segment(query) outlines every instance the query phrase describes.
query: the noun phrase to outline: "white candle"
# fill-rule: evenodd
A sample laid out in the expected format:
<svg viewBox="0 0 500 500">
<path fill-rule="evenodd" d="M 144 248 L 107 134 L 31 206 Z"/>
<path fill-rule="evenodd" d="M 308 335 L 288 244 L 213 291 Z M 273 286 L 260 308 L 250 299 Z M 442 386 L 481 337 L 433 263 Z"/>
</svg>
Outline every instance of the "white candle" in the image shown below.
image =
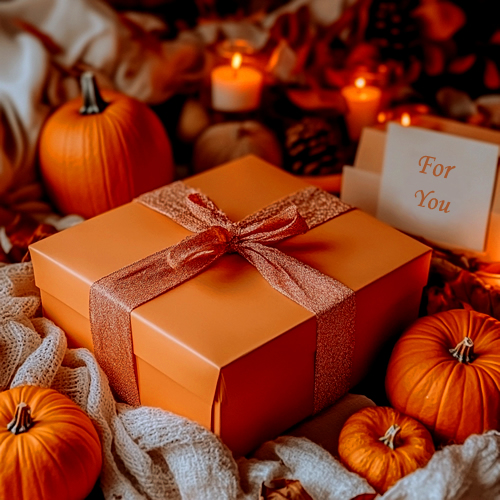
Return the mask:
<svg viewBox="0 0 500 500">
<path fill-rule="evenodd" d="M 247 111 L 255 109 L 260 105 L 263 77 L 262 73 L 256 69 L 251 67 L 241 67 L 242 58 L 241 54 L 237 53 L 232 56 L 231 65 L 218 66 L 211 72 L 212 92 L 212 105 L 215 110 L 230 112 Z"/>
<path fill-rule="evenodd" d="M 401 125 L 405 127 L 407 127 L 411 125 L 411 117 L 409 113 L 405 112 L 404 112 L 401 117 Z"/>
<path fill-rule="evenodd" d="M 372 125 L 376 122 L 377 115 L 380 103 L 381 95 L 381 90 L 373 86 L 366 86 L 366 82 L 364 78 L 357 78 L 355 84 L 343 88 L 341 92 L 347 104 L 348 110 L 346 117 L 346 121 L 349 135 L 352 140 L 358 140 L 364 127 Z"/>
</svg>

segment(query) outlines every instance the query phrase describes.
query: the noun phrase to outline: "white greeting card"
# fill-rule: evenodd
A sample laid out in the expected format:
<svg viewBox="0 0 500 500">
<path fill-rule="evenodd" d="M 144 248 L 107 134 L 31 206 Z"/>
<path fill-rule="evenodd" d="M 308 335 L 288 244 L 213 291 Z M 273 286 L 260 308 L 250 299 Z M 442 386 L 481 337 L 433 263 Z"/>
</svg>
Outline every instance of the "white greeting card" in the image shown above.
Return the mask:
<svg viewBox="0 0 500 500">
<path fill-rule="evenodd" d="M 390 123 L 388 130 L 377 210 L 377 218 L 401 230 L 443 244 L 478 251 L 484 250 L 497 166 L 498 146 L 483 142 L 416 127 L 405 127 Z"/>
</svg>

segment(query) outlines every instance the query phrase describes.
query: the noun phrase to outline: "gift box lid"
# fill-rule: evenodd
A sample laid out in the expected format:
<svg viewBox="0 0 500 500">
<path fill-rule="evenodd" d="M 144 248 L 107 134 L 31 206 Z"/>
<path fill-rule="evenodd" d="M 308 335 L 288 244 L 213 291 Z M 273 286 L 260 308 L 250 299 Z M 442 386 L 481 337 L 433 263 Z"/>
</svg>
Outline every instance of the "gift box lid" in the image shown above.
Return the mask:
<svg viewBox="0 0 500 500">
<path fill-rule="evenodd" d="M 251 265 L 237 254 L 225 256 L 199 275 L 131 312 L 134 353 L 204 400 L 213 401 L 218 387 L 224 387 L 219 378 L 223 368 L 295 327 L 315 318 L 313 314 L 273 289 Z M 37 286 L 88 319 L 89 290 L 94 281 L 131 263 L 178 242 L 192 233 L 166 217 L 136 202 L 131 202 L 36 243 L 30 247 Z M 358 210 L 354 210 L 275 246 L 357 291 L 410 261 L 428 252 L 428 247 Z M 207 194 L 231 219 L 236 221 L 308 185 L 303 181 L 253 156 L 249 156 L 185 180 L 186 184 Z M 310 350 L 314 353 L 315 343 L 310 342 Z"/>
</svg>

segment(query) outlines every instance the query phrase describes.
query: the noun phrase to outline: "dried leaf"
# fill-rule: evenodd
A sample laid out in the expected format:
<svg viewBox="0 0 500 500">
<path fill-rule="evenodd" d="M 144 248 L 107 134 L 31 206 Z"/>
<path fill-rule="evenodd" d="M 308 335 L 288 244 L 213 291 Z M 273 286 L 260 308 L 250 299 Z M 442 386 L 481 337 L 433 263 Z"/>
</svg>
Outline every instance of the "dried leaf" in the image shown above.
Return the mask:
<svg viewBox="0 0 500 500">
<path fill-rule="evenodd" d="M 308 111 L 331 110 L 335 110 L 339 113 L 345 112 L 346 108 L 345 102 L 339 91 L 322 89 L 307 90 L 302 90 L 290 89 L 286 90 L 287 95 L 291 102 L 301 109 Z"/>
<path fill-rule="evenodd" d="M 277 479 L 271 482 L 268 487 L 264 482 L 262 485 L 259 500 L 313 500 L 312 498 L 302 486 L 299 480 Z"/>
<path fill-rule="evenodd" d="M 475 265 L 474 269 L 478 268 L 477 273 L 462 268 L 461 265 L 468 265 L 468 260 L 462 255 L 452 254 L 448 255 L 435 251 L 432 259 L 430 279 L 433 284 L 426 289 L 427 303 L 427 313 L 432 314 L 443 311 L 460 308 L 470 309 L 490 315 L 500 320 L 500 286 L 488 282 L 487 273 L 491 273 L 500 268 L 500 263 Z"/>
<path fill-rule="evenodd" d="M 484 80 L 485 86 L 490 89 L 496 89 L 500 87 L 500 74 L 497 65 L 491 60 L 487 58 L 485 67 Z"/>
<path fill-rule="evenodd" d="M 500 262 L 490 262 L 492 263 L 487 263 L 480 265 L 479 269 L 483 272 L 485 272 L 493 274 L 500 274 Z"/>
<path fill-rule="evenodd" d="M 360 43 L 353 48 L 349 54 L 346 61 L 346 67 L 354 67 L 364 65 L 370 65 L 370 63 L 377 61 L 379 57 L 379 50 L 375 45 L 367 43 Z"/>
<path fill-rule="evenodd" d="M 443 50 L 439 45 L 429 43 L 424 45 L 424 54 L 425 56 L 424 65 L 426 73 L 430 76 L 436 76 L 442 73 L 444 69 L 445 63 L 445 59 Z"/>
<path fill-rule="evenodd" d="M 310 35 L 310 15 L 309 10 L 306 6 L 302 6 L 295 12 L 287 12 L 279 16 L 276 20 L 270 31 L 270 37 L 279 43 L 284 40 L 295 50 L 305 44 Z"/>
<path fill-rule="evenodd" d="M 273 75 L 278 80 L 285 83 L 292 82 L 296 74 L 296 68 L 298 64 L 298 60 L 297 55 L 288 44 L 285 40 L 281 40 L 277 47 L 276 47 L 272 53 L 267 66 L 267 71 Z"/>
<path fill-rule="evenodd" d="M 367 493 L 369 494 L 364 494 L 358 495 L 355 497 L 350 500 L 373 500 L 378 496 L 377 493 Z"/>
<path fill-rule="evenodd" d="M 422 32 L 425 37 L 433 41 L 445 41 L 452 37 L 457 31 L 465 25 L 466 21 L 466 16 L 462 9 L 449 1 L 446 0 L 442 1 L 434 1 L 420 4 L 412 13 L 415 18 L 419 19 L 422 25 Z"/>
<path fill-rule="evenodd" d="M 57 231 L 52 225 L 39 223 L 28 215 L 24 214 L 17 214 L 10 223 L 2 228 L 2 233 L 0 239 L 0 261 L 13 263 L 16 262 L 24 262 L 30 260 L 28 246 L 35 242 L 40 240 L 57 232 Z"/>
<path fill-rule="evenodd" d="M 495 31 L 490 40 L 490 43 L 495 44 L 500 44 L 500 29 L 496 31 Z"/>
<path fill-rule="evenodd" d="M 465 56 L 456 58 L 448 65 L 448 72 L 455 74 L 460 74 L 465 72 L 469 70 L 473 65 L 476 61 L 477 57 L 476 54 L 470 54 Z"/>
</svg>

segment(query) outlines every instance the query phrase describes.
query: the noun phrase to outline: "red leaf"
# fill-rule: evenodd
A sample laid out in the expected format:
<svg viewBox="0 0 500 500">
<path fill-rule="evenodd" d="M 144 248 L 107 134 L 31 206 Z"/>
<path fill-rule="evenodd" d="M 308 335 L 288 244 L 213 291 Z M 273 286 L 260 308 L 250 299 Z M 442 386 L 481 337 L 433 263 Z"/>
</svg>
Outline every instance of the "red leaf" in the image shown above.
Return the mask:
<svg viewBox="0 0 500 500">
<path fill-rule="evenodd" d="M 490 43 L 495 44 L 500 44 L 500 30 L 496 30 L 498 31 L 495 31 L 490 40 Z"/>
<path fill-rule="evenodd" d="M 449 64 L 448 69 L 449 72 L 455 74 L 460 74 L 465 72 L 471 68 L 476 61 L 477 57 L 475 54 L 470 54 L 463 57 L 457 58 L 455 59 Z"/>
<path fill-rule="evenodd" d="M 500 76 L 497 65 L 491 60 L 487 59 L 486 64 L 484 76 L 484 82 L 486 87 L 490 89 L 496 89 L 500 87 Z"/>
<path fill-rule="evenodd" d="M 422 4 L 414 10 L 412 14 L 415 18 L 419 19 L 422 24 L 422 31 L 424 36 L 433 41 L 446 41 L 456 33 L 459 29 L 465 25 L 466 19 L 465 14 L 461 8 L 447 0 L 435 1 Z"/>
<path fill-rule="evenodd" d="M 444 55 L 442 48 L 437 45 L 428 43 L 424 45 L 424 52 L 425 58 L 424 65 L 426 73 L 431 76 L 436 76 L 442 73 L 444 69 L 445 60 Z"/>
</svg>

